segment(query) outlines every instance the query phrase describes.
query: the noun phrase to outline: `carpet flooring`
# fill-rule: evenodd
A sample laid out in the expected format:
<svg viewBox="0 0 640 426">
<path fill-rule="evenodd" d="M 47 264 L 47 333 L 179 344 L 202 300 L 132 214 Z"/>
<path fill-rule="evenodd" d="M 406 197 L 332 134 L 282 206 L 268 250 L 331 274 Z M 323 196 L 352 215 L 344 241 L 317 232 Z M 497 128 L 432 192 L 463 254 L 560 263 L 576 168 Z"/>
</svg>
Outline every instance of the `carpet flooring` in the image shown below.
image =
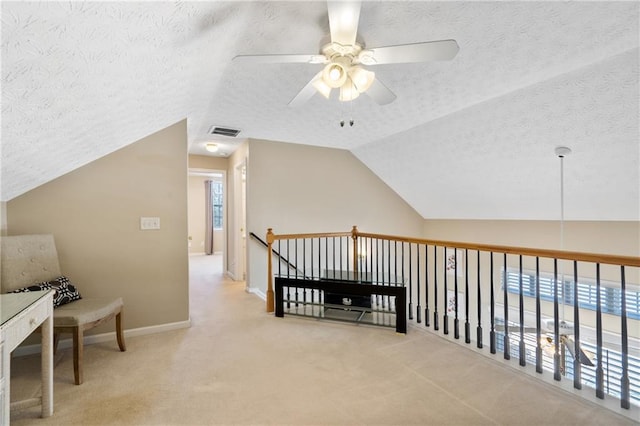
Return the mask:
<svg viewBox="0 0 640 426">
<path fill-rule="evenodd" d="M 11 422 L 15 425 L 579 425 L 637 425 L 633 420 L 536 379 L 427 331 L 411 327 L 407 335 L 397 334 L 393 329 L 293 317 L 277 318 L 265 312 L 263 300 L 245 291 L 245 283 L 227 280 L 222 272 L 220 256 L 191 255 L 190 260 L 190 303 L 192 326 L 187 329 L 127 338 L 127 352 L 119 352 L 115 341 L 85 346 L 85 382 L 78 387 L 73 384 L 72 355 L 70 349 L 61 350 L 56 357 L 53 418 L 41 419 L 37 407 L 11 411 Z M 12 362 L 12 399 L 38 394 L 39 355 L 15 357 Z"/>
</svg>

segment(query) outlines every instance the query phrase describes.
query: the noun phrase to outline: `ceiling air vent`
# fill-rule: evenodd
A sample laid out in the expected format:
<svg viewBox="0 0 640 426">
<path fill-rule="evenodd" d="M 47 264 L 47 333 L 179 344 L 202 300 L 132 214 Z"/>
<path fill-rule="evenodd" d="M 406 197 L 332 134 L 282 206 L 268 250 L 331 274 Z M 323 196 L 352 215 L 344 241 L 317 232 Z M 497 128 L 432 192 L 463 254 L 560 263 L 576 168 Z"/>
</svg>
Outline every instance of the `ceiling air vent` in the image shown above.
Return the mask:
<svg viewBox="0 0 640 426">
<path fill-rule="evenodd" d="M 209 134 L 214 135 L 219 135 L 229 137 L 237 137 L 237 136 L 240 132 L 240 130 L 228 128 L 217 126 L 212 126 L 209 130 Z"/>
</svg>

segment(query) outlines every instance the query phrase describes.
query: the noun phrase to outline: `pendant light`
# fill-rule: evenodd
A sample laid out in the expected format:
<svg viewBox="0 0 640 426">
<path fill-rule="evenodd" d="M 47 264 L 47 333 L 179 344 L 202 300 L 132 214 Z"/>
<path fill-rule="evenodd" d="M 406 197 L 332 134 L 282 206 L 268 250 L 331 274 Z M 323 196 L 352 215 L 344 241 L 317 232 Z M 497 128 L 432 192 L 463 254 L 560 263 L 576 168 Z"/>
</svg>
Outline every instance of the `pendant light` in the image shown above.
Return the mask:
<svg viewBox="0 0 640 426">
<path fill-rule="evenodd" d="M 555 154 L 560 158 L 560 250 L 564 250 L 564 158 L 572 152 L 570 148 L 563 146 L 555 147 Z M 560 268 L 561 284 L 562 314 L 561 325 L 566 326 L 564 314 L 566 301 L 565 295 L 564 276 L 564 269 L 561 264 Z"/>
</svg>

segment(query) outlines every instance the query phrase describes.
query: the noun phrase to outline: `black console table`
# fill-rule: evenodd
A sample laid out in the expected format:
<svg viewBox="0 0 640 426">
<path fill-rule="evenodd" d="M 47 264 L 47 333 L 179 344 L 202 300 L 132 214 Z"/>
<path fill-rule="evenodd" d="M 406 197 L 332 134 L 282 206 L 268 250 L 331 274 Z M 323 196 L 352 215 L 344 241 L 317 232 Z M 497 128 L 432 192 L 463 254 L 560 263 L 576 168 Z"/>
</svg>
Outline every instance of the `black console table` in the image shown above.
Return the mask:
<svg viewBox="0 0 640 426">
<path fill-rule="evenodd" d="M 275 277 L 275 283 L 274 287 L 275 295 L 275 317 L 284 317 L 285 312 L 284 305 L 285 301 L 283 288 L 290 287 L 302 289 L 320 290 L 324 295 L 331 294 L 352 297 L 356 300 L 363 297 L 378 295 L 395 297 L 396 332 L 401 333 L 406 333 L 407 328 L 406 309 L 406 288 L 402 285 L 388 284 L 384 285 L 365 282 L 324 279 L 320 280 L 297 278 Z M 332 304 L 328 304 L 325 308 L 331 308 L 348 309 L 365 312 L 371 310 L 370 306 L 364 306 L 360 305 L 348 306 Z M 306 303 L 298 301 L 295 303 Z"/>
</svg>

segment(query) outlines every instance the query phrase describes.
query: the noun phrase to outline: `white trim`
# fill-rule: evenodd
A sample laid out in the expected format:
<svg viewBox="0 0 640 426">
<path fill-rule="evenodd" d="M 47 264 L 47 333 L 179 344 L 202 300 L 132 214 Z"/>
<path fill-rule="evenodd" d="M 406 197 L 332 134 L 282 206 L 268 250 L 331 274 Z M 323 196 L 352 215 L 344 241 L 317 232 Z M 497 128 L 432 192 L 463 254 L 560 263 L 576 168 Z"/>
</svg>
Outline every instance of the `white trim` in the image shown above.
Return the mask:
<svg viewBox="0 0 640 426">
<path fill-rule="evenodd" d="M 246 292 L 257 296 L 263 300 L 266 301 L 266 294 L 261 290 L 256 288 L 246 287 Z"/>
<path fill-rule="evenodd" d="M 184 321 L 132 329 L 124 331 L 125 338 L 130 337 L 134 337 L 153 334 L 191 327 L 191 318 Z M 110 341 L 115 341 L 116 335 L 115 331 L 106 333 L 84 336 L 84 345 L 99 343 Z M 23 356 L 41 353 L 41 344 L 34 344 L 32 345 L 20 346 L 12 353 L 16 356 Z M 72 347 L 72 338 L 59 341 L 58 349 L 66 349 Z"/>
<path fill-rule="evenodd" d="M 193 168 L 189 168 L 188 171 L 189 176 L 205 176 L 220 180 L 224 179 L 224 170 L 220 169 Z"/>
</svg>

